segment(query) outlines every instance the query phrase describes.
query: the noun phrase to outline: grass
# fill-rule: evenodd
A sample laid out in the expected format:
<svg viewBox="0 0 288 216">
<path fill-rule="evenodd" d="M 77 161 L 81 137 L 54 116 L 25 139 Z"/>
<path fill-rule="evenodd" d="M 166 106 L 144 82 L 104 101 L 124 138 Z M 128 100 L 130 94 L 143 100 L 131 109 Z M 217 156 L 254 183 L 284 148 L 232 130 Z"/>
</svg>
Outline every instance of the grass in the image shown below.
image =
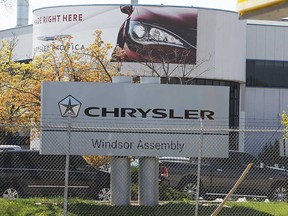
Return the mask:
<svg viewBox="0 0 288 216">
<path fill-rule="evenodd" d="M 83 215 L 87 216 L 91 215 L 96 216 L 153 216 L 170 216 L 195 215 L 195 207 L 194 203 L 190 201 L 174 202 L 169 202 L 153 207 L 149 207 L 134 205 L 124 207 L 118 206 L 112 206 L 109 204 L 89 200 L 77 199 L 70 199 L 68 206 L 68 215 L 71 216 Z M 58 216 L 63 215 L 63 198 L 47 199 L 32 198 L 30 199 L 24 199 L 12 200 L 0 199 L 0 216 Z M 243 203 L 235 202 L 229 202 L 222 210 L 220 213 L 221 216 L 226 216 L 230 215 L 237 216 L 245 216 L 243 215 L 252 216 L 288 216 L 288 203 L 273 202 L 269 203 L 259 202 L 247 202 Z M 216 209 L 216 205 L 208 204 L 199 206 L 199 216 L 203 216 L 210 215 Z"/>
<path fill-rule="evenodd" d="M 257 214 L 259 215 L 268 215 L 283 216 L 287 216 L 288 214 L 288 203 L 282 202 L 271 202 L 267 203 L 263 202 L 250 202 L 244 203 L 232 202 L 234 203 L 228 203 L 228 205 L 235 209 L 238 213 L 238 209 L 245 207 L 247 209 L 254 209 L 252 210 L 257 211 L 262 214 Z"/>
</svg>

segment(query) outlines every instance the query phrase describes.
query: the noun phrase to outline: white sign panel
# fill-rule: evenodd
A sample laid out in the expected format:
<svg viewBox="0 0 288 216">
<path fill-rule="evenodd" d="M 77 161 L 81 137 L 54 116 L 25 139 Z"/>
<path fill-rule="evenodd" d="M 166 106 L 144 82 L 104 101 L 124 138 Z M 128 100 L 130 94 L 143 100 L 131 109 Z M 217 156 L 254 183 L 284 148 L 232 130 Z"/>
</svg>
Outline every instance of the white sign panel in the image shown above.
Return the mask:
<svg viewBox="0 0 288 216">
<path fill-rule="evenodd" d="M 228 132 L 220 132 L 219 126 L 223 129 L 229 127 L 229 87 L 217 86 L 195 86 L 144 84 L 98 83 L 44 82 L 42 86 L 42 114 L 41 118 L 42 130 L 42 141 L 41 152 L 45 154 L 66 154 L 69 150 L 69 154 L 90 155 L 139 156 L 158 156 L 193 157 L 197 156 L 200 143 L 203 142 L 203 157 L 226 157 L 228 153 Z M 215 129 L 219 131 L 205 132 L 201 142 L 200 119 L 206 129 Z M 66 132 L 69 118 L 71 123 L 70 133 Z"/>
</svg>

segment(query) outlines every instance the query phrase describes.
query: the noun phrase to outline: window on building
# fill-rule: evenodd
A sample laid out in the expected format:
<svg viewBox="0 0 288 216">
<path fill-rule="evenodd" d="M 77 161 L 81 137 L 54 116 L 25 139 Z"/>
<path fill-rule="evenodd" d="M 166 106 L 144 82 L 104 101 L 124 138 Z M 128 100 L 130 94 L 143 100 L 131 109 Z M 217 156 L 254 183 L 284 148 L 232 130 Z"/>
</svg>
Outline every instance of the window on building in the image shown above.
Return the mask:
<svg viewBox="0 0 288 216">
<path fill-rule="evenodd" d="M 246 63 L 246 86 L 255 87 L 269 87 L 284 88 L 288 88 L 288 62 L 286 61 L 279 61 L 259 60 L 247 60 Z"/>
</svg>

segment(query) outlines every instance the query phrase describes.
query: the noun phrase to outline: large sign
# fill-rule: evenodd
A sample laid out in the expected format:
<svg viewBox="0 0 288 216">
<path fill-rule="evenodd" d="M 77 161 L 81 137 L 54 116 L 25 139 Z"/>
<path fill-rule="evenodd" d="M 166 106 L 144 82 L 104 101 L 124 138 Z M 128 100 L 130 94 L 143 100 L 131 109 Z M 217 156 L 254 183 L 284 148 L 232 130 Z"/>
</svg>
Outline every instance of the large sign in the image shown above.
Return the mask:
<svg viewBox="0 0 288 216">
<path fill-rule="evenodd" d="M 53 7 L 40 9 L 33 11 L 34 15 L 33 36 L 33 50 L 35 54 L 43 53 L 49 49 L 49 44 L 59 38 L 72 36 L 72 43 L 69 50 L 80 50 L 85 48 L 93 42 L 95 30 L 101 30 L 103 41 L 111 43 L 115 49 L 119 47 L 125 51 L 125 62 L 147 62 L 147 60 L 160 63 L 162 58 L 167 62 L 181 64 L 196 64 L 197 35 L 197 10 L 193 8 L 158 6 L 143 6 L 119 5 L 113 6 L 85 5 L 77 6 Z M 64 49 L 60 45 L 59 50 Z"/>
<path fill-rule="evenodd" d="M 203 143 L 203 156 L 226 157 L 228 153 L 228 133 L 219 129 L 229 129 L 229 87 L 217 86 L 195 86 L 147 84 L 99 83 L 43 82 L 42 89 L 42 107 L 41 113 L 42 135 L 41 152 L 45 154 L 63 154 L 96 155 L 133 156 L 183 156 L 188 157 L 197 156 L 200 144 Z M 204 132 L 200 131 L 200 126 L 212 130 Z"/>
</svg>

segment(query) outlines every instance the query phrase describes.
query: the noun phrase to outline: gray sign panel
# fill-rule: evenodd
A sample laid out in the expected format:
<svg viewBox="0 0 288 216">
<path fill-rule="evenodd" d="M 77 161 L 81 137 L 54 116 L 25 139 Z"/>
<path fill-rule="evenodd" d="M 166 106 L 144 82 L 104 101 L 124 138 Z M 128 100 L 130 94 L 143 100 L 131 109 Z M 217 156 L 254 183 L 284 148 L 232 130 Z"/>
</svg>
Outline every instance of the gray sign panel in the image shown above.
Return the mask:
<svg viewBox="0 0 288 216">
<path fill-rule="evenodd" d="M 173 156 L 178 157 L 182 156 L 191 157 L 197 156 L 201 140 L 200 119 L 205 129 L 216 130 L 208 133 L 204 133 L 203 140 L 203 156 L 226 157 L 228 153 L 228 133 L 219 130 L 229 128 L 229 88 L 216 86 L 195 86 L 115 83 L 98 83 L 44 82 L 42 86 L 42 114 L 41 118 L 42 134 L 41 152 L 45 154 L 66 154 L 69 150 L 69 154 L 90 155 L 139 156 Z M 67 132 L 68 119 L 70 119 L 70 133 Z"/>
</svg>

